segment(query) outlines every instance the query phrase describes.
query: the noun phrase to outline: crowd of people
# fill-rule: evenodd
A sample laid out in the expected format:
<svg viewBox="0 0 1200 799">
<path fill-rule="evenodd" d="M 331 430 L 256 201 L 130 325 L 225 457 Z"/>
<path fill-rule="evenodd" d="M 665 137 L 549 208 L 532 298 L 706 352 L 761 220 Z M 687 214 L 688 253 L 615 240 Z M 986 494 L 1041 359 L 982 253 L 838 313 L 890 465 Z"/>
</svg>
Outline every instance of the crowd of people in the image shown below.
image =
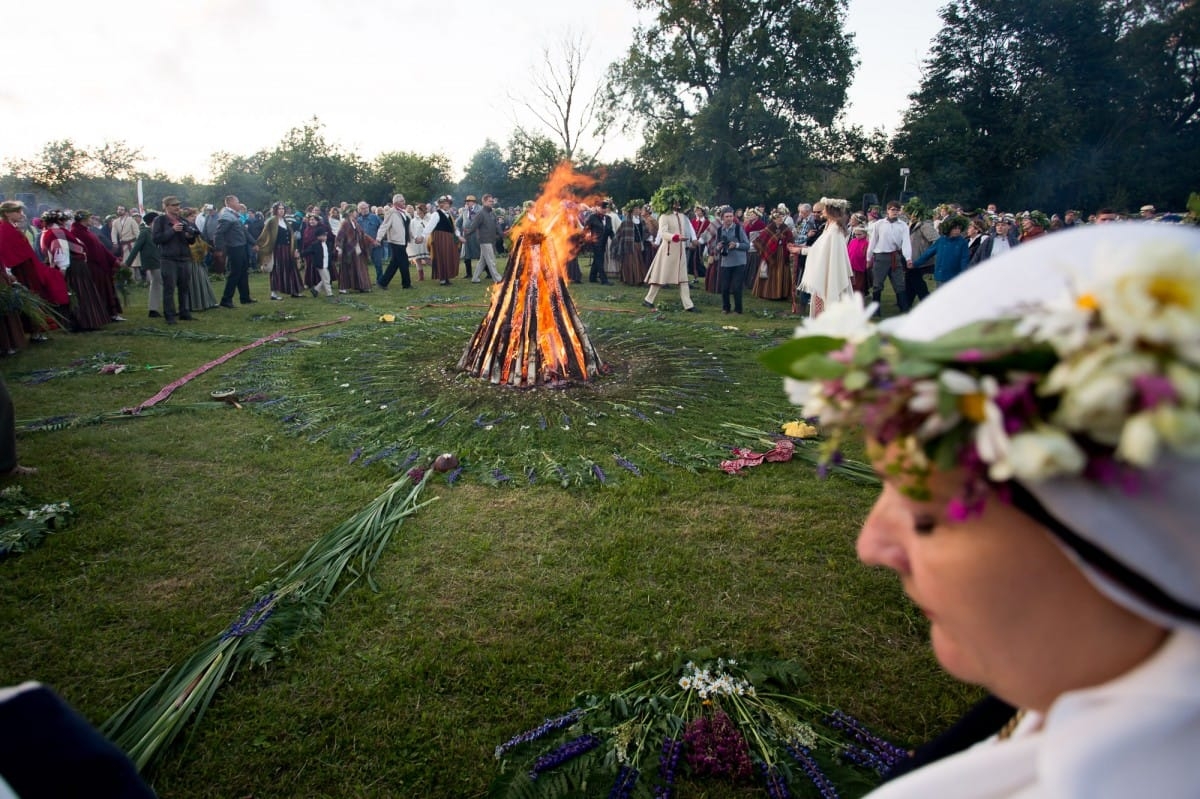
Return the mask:
<svg viewBox="0 0 1200 799">
<path fill-rule="evenodd" d="M 4 202 L 3 249 L 5 280 L 40 296 L 75 331 L 91 331 L 124 319 L 118 284 L 142 284 L 148 288 L 148 315 L 171 325 L 207 309 L 251 303 L 248 275 L 253 269 L 269 273 L 270 300 L 387 290 L 398 275 L 403 290 L 428 277 L 443 286 L 458 278 L 502 280 L 496 256 L 512 246 L 510 232 L 525 208 L 500 208 L 493 195 L 467 196 L 459 207 L 449 194 L 415 205 L 396 193 L 389 204 L 375 207 L 364 201 L 295 210 L 277 202 L 265 211 L 252 211 L 231 194 L 221 206 L 183 207 L 178 197 L 164 197 L 160 210 L 141 212 L 121 206 L 104 219 L 86 210 L 50 209 L 30 221 L 19 202 Z M 642 304 L 653 308 L 662 287 L 678 287 L 683 309 L 695 313 L 691 287 L 721 295 L 723 313 L 743 313 L 743 292 L 765 300 L 791 302 L 793 311 L 818 316 L 825 304 L 855 291 L 878 303 L 890 281 L 900 313 L 906 313 L 939 285 L 992 257 L 1053 231 L 1120 220 L 1112 209 L 1100 209 L 1085 222 L 1075 209 L 1048 217 L 1040 212 L 1002 213 L 993 206 L 972 213 L 950 203 L 927 210 L 917 199 L 851 213 L 847 201 L 827 198 L 790 207 L 708 208 L 681 194 L 657 207 L 638 199 L 619 206 L 610 200 L 576 206 L 578 251 L 591 257 L 588 281 L 649 287 Z M 12 352 L 45 337 L 44 326 L 11 310 L 0 327 L 0 352 Z M 1137 220 L 1179 221 L 1143 205 Z M 571 260 L 568 279 L 584 280 L 577 260 Z M 213 277 L 225 279 L 220 297 L 213 289 Z"/>
</svg>

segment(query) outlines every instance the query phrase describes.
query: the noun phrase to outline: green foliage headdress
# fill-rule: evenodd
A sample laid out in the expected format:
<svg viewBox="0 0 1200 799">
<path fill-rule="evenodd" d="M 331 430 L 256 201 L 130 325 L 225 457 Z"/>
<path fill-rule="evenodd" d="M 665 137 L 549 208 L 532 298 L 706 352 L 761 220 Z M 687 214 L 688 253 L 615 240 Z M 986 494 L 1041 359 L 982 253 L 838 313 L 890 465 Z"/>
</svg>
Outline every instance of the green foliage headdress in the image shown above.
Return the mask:
<svg viewBox="0 0 1200 799">
<path fill-rule="evenodd" d="M 654 210 L 658 213 L 670 212 L 677 203 L 680 209 L 688 209 L 695 201 L 689 189 L 681 184 L 670 184 L 663 186 L 655 192 L 651 199 L 651 204 Z"/>
</svg>

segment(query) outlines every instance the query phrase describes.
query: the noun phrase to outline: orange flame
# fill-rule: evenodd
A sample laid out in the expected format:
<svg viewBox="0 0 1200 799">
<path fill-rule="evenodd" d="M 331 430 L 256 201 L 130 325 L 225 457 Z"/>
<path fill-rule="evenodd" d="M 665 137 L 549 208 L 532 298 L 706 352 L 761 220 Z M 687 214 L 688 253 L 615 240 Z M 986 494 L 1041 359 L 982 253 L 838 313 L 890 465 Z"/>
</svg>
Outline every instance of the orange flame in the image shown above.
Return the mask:
<svg viewBox="0 0 1200 799">
<path fill-rule="evenodd" d="M 504 281 L 492 287 L 491 304 L 479 331 L 494 329 L 497 323 L 506 327 L 486 345 L 488 351 L 480 361 L 480 376 L 494 373 L 494 366 L 499 366 L 499 383 L 529 386 L 573 378 L 586 380 L 589 374 L 580 365 L 588 363 L 586 334 L 566 293 L 568 281 L 567 263 L 577 254 L 582 230 L 579 217 L 580 203 L 595 199 L 588 194 L 596 182 L 589 176 L 575 172 L 569 162 L 560 163 L 550 175 L 541 194 L 513 228 L 515 247 L 509 258 L 521 268 L 512 269 Z"/>
<path fill-rule="evenodd" d="M 580 232 L 579 205 L 598 201 L 589 193 L 595 185 L 595 179 L 585 174 L 576 172 L 569 161 L 563 161 L 553 170 L 543 187 L 541 194 L 514 227 L 514 238 L 529 234 L 553 253 L 552 259 L 565 280 L 567 262 L 575 255 L 578 247 L 575 237 Z"/>
</svg>

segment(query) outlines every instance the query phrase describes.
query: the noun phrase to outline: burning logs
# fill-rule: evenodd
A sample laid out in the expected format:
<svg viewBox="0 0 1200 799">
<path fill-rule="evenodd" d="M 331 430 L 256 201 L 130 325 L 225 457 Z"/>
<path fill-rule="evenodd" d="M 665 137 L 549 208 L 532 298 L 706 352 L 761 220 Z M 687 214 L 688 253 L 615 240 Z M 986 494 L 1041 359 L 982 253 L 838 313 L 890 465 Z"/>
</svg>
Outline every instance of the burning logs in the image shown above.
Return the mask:
<svg viewBox="0 0 1200 799">
<path fill-rule="evenodd" d="M 551 239 L 535 232 L 526 232 L 517 240 L 503 280 L 494 289 L 490 308 L 458 363 L 458 369 L 496 384 L 524 387 L 561 386 L 574 381 L 586 381 L 606 370 L 571 299 L 565 277 L 565 264 L 571 254 Z"/>
</svg>

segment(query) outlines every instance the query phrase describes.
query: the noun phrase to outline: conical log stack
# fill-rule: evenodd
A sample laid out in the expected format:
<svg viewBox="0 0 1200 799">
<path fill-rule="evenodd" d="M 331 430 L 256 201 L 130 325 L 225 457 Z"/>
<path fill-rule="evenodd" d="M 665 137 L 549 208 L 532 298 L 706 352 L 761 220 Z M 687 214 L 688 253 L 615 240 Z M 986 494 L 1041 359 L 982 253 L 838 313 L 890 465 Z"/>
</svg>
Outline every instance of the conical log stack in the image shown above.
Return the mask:
<svg viewBox="0 0 1200 799">
<path fill-rule="evenodd" d="M 491 306 L 458 363 L 457 368 L 492 383 L 521 387 L 560 386 L 576 381 L 586 381 L 607 370 L 588 336 L 569 294 L 563 266 L 571 254 L 559 252 L 551 240 L 535 233 L 527 233 L 517 240 L 503 280 L 493 290 Z"/>
</svg>

